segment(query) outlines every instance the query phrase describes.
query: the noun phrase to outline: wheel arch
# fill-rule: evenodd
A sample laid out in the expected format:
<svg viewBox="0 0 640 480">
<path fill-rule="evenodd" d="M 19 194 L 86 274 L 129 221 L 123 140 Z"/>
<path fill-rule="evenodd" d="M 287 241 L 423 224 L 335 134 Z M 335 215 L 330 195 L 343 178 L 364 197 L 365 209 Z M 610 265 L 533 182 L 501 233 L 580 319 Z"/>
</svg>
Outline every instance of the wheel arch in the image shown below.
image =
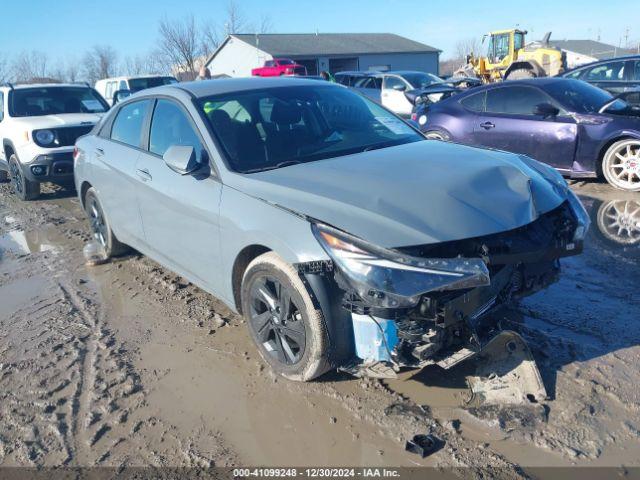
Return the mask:
<svg viewBox="0 0 640 480">
<path fill-rule="evenodd" d="M 518 61 L 514 62 L 509 66 L 505 72 L 504 76 L 505 80 L 509 76 L 511 72 L 515 70 L 522 69 L 530 70 L 538 77 L 546 77 L 547 75 L 544 69 L 534 60 L 527 60 L 525 61 Z"/>
<path fill-rule="evenodd" d="M 231 274 L 232 278 L 231 278 L 233 298 L 235 308 L 238 313 L 242 314 L 241 294 L 242 280 L 245 272 L 250 263 L 259 256 L 273 250 L 261 244 L 253 244 L 243 248 L 237 255 L 234 261 Z"/>
<path fill-rule="evenodd" d="M 81 187 L 79 191 L 79 195 L 82 207 L 84 208 L 85 206 L 85 199 L 87 191 L 91 188 L 92 188 L 92 185 L 86 180 L 82 182 Z"/>
</svg>

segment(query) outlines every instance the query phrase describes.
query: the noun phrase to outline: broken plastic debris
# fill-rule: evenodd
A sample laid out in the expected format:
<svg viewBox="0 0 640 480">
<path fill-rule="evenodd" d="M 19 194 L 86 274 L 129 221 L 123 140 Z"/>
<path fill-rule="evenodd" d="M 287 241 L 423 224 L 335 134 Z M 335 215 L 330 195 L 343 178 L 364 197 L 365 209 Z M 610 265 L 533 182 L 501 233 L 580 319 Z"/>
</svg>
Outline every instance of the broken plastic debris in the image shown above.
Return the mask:
<svg viewBox="0 0 640 480">
<path fill-rule="evenodd" d="M 438 450 L 443 446 L 443 442 L 430 434 L 418 434 L 413 437 L 412 440 L 406 442 L 405 449 L 406 451 L 417 454 L 424 458 Z"/>
<path fill-rule="evenodd" d="M 90 241 L 83 247 L 83 252 L 85 259 L 85 264 L 92 266 L 101 264 L 107 262 L 107 256 L 106 252 L 104 248 L 99 242 L 95 241 Z"/>
</svg>

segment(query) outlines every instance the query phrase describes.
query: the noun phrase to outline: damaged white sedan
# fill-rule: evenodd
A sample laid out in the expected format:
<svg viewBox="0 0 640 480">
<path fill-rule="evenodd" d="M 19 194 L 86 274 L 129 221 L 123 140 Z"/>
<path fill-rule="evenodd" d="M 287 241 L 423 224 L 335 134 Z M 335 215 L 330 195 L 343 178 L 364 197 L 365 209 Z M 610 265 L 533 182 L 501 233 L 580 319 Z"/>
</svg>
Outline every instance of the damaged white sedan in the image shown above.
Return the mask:
<svg viewBox="0 0 640 480">
<path fill-rule="evenodd" d="M 246 318 L 250 333 L 263 358 L 278 373 L 290 379 L 307 381 L 335 368 L 361 375 L 389 375 L 404 367 L 418 368 L 435 363 L 447 368 L 479 352 L 501 331 L 494 312 L 499 306 L 549 285 L 558 277 L 560 257 L 579 254 L 590 221 L 580 203 L 555 170 L 529 158 L 501 152 L 430 141 L 389 111 L 341 86 L 297 79 L 231 79 L 166 86 L 141 92 L 116 106 L 90 134 L 78 140 L 75 167 L 77 189 L 95 235 L 107 255 L 117 255 L 130 245 L 218 297 Z"/>
</svg>

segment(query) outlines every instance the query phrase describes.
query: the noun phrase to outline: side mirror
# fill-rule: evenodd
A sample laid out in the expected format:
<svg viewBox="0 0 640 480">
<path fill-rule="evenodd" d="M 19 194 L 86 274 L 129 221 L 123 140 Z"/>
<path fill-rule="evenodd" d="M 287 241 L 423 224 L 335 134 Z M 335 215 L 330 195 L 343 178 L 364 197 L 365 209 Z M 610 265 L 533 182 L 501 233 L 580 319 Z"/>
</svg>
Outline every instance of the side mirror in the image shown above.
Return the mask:
<svg viewBox="0 0 640 480">
<path fill-rule="evenodd" d="M 399 85 L 395 85 L 391 88 L 396 91 L 401 91 L 401 92 L 406 90 L 406 87 L 407 86 L 398 84 Z"/>
<path fill-rule="evenodd" d="M 113 103 L 114 105 L 120 101 L 132 95 L 132 91 L 125 89 L 121 89 L 123 90 L 118 90 L 113 93 Z"/>
<path fill-rule="evenodd" d="M 548 103 L 542 103 L 535 106 L 533 111 L 534 115 L 542 116 L 544 118 L 555 117 L 561 112 L 558 108 Z"/>
<path fill-rule="evenodd" d="M 163 156 L 163 160 L 169 168 L 181 175 L 186 175 L 195 171 L 200 167 L 200 163 L 197 162 L 195 148 L 191 146 L 173 145 L 167 149 Z"/>
</svg>

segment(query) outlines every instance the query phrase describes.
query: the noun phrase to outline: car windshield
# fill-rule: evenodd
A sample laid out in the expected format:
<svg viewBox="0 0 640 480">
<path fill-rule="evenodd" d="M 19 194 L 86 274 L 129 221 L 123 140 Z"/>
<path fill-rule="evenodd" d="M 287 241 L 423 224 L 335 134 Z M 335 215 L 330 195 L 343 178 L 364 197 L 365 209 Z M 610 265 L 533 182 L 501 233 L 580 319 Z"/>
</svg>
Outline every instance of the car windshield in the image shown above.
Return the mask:
<svg viewBox="0 0 640 480">
<path fill-rule="evenodd" d="M 177 83 L 176 79 L 172 77 L 147 77 L 143 78 L 128 79 L 129 89 L 133 92 L 135 92 L 146 89 L 165 85 Z"/>
<path fill-rule="evenodd" d="M 20 117 L 39 116 L 57 114 L 86 113 L 101 113 L 108 110 L 108 105 L 93 89 L 85 87 L 38 87 L 36 88 L 22 88 L 11 90 L 9 105 L 10 114 L 14 117 Z"/>
<path fill-rule="evenodd" d="M 612 101 L 613 97 L 611 94 L 601 89 L 582 81 L 570 79 L 549 83 L 545 86 L 544 90 L 563 105 L 569 111 L 577 113 L 597 113 L 601 108 L 605 104 Z"/>
<path fill-rule="evenodd" d="M 238 172 L 249 173 L 283 167 L 288 165 L 341 156 L 423 140 L 422 136 L 403 121 L 382 107 L 345 88 L 336 86 L 307 85 L 235 92 L 204 98 L 199 103 L 228 159 L 230 168 Z"/>
<path fill-rule="evenodd" d="M 411 84 L 414 89 L 425 88 L 435 83 L 441 83 L 442 79 L 432 74 L 424 73 L 404 73 L 400 75 Z"/>
</svg>

